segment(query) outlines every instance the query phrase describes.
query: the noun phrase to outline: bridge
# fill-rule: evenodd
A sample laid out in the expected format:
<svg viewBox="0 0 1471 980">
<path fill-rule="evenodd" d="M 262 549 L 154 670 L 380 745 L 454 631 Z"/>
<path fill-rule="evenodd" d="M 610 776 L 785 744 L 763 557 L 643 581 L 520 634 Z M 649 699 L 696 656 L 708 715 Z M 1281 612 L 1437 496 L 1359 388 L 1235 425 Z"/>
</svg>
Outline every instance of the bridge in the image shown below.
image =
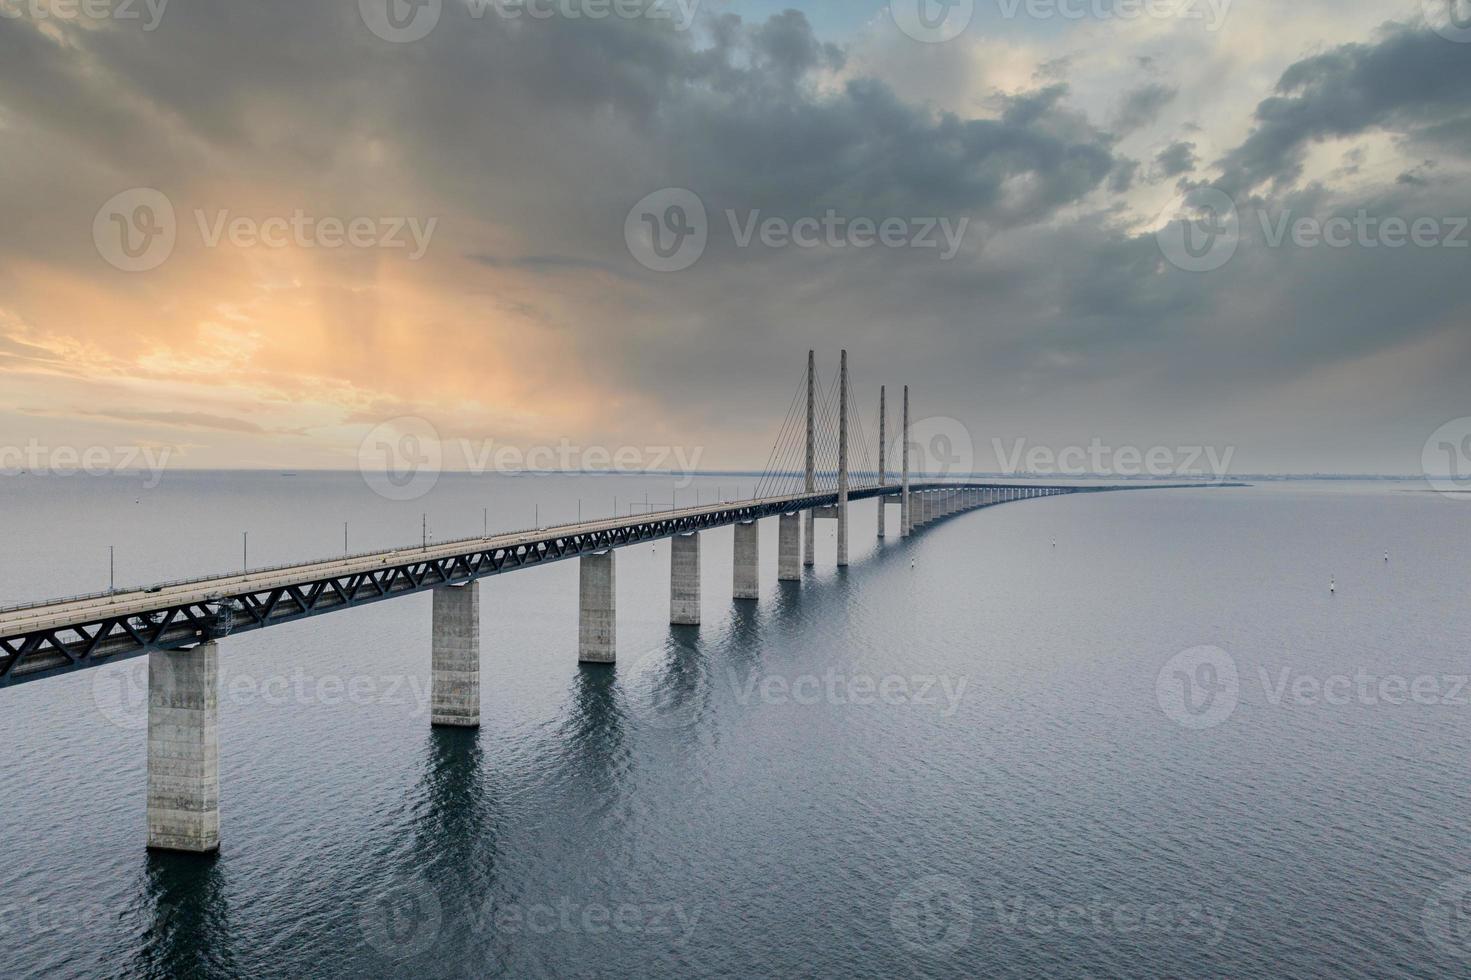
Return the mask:
<svg viewBox="0 0 1471 980">
<path fill-rule="evenodd" d="M 812 351 L 794 407 L 805 388 L 806 416 L 792 408 L 774 444 L 771 459 L 751 498 L 452 541 L 0 609 L 0 688 L 147 654 L 148 660 L 148 846 L 152 849 L 210 853 L 219 847 L 218 656 L 220 643 L 231 635 L 420 592 L 433 592 L 430 656 L 432 726 L 478 727 L 480 719 L 479 581 L 490 576 L 574 558 L 580 562 L 578 661 L 591 665 L 616 662 L 615 565 L 617 548 L 669 537 L 671 541 L 670 623 L 697 626 L 701 607 L 700 535 L 730 525 L 734 534 L 733 601 L 755 601 L 759 594 L 759 520 L 778 520 L 778 581 L 798 582 L 815 561 L 815 520 L 837 521 L 837 565 L 848 565 L 849 503 L 878 498 L 878 537 L 885 537 L 887 507 L 898 506 L 900 534 L 905 537 L 944 518 L 984 507 L 1051 495 L 1139 488 L 1014 485 L 957 480 L 911 479 L 909 390 L 903 388 L 901 459 L 896 483 L 887 474 L 885 389 L 880 389 L 877 467 L 858 473 L 873 482 L 851 484 L 849 368 L 844 350 L 832 393 L 820 393 Z M 819 470 L 818 459 L 835 454 L 835 466 Z M 788 465 L 790 454 L 802 456 L 802 469 Z"/>
</svg>

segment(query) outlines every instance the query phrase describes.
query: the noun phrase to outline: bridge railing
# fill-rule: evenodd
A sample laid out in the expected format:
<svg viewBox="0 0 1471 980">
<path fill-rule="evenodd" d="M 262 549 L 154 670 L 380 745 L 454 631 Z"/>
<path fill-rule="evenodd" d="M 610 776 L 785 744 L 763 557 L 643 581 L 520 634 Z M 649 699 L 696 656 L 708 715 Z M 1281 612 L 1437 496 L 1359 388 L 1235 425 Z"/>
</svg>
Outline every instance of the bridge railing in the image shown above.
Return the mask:
<svg viewBox="0 0 1471 980">
<path fill-rule="evenodd" d="M 29 601 L 0 606 L 0 614 L 23 611 L 48 606 L 104 598 L 118 594 L 202 584 L 235 578 L 245 574 L 264 574 L 319 564 L 360 559 L 386 554 L 397 554 L 482 541 L 496 537 L 554 532 L 582 525 L 620 519 L 618 514 L 610 518 L 599 518 L 563 523 L 493 531 L 488 535 L 448 538 L 426 544 L 376 549 L 323 557 L 300 559 L 283 563 L 253 567 L 241 571 L 167 580 L 142 586 L 129 586 Z M 638 515 L 629 514 L 629 521 L 654 518 L 658 515 L 688 510 L 743 506 L 760 501 L 742 500 L 659 511 L 654 510 Z"/>
</svg>

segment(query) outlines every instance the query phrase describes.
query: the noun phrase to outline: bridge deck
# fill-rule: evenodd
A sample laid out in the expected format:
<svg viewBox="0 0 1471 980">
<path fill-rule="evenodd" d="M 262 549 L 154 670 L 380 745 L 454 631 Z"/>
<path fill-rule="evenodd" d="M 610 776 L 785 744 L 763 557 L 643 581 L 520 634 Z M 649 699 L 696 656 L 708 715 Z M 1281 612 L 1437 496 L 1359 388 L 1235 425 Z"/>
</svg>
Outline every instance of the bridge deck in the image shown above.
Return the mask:
<svg viewBox="0 0 1471 980">
<path fill-rule="evenodd" d="M 175 649 L 234 632 L 241 632 L 415 592 L 637 543 L 802 510 L 830 507 L 838 501 L 835 490 L 702 505 L 445 542 L 425 547 L 401 548 L 334 559 L 0 609 L 0 687 L 161 649 Z M 910 481 L 911 491 L 946 489 L 1035 489 L 1065 493 L 1148 488 L 1162 489 L 1190 485 L 1048 486 L 969 482 Z M 849 500 L 900 493 L 899 484 L 851 488 Z"/>
<path fill-rule="evenodd" d="M 835 490 L 702 505 L 445 542 L 425 547 L 403 548 L 156 586 L 41 602 L 0 610 L 0 687 L 143 653 L 191 645 L 205 638 L 254 629 L 361 604 L 616 547 L 836 503 Z M 850 500 L 899 493 L 898 484 L 851 488 Z M 962 485 L 911 482 L 912 491 Z"/>
<path fill-rule="evenodd" d="M 125 616 L 146 613 L 168 605 L 217 599 L 257 591 L 312 584 L 321 580 L 380 570 L 389 564 L 415 563 L 464 555 L 471 551 L 511 549 L 557 537 L 583 536 L 682 518 L 714 515 L 737 506 L 752 503 L 770 505 L 803 500 L 806 495 L 791 495 L 758 500 L 697 506 L 639 515 L 635 518 L 613 518 L 443 542 L 425 547 L 407 547 L 254 572 L 201 578 L 160 587 L 122 591 L 31 605 L 0 612 L 0 636 L 60 628 L 100 616 Z"/>
</svg>

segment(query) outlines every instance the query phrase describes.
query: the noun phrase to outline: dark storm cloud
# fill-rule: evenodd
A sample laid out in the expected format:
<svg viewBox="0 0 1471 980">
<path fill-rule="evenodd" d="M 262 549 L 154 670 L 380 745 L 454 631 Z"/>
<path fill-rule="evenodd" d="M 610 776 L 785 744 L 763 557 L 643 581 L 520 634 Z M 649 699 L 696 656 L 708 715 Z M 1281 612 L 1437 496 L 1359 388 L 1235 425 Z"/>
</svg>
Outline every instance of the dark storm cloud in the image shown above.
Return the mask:
<svg viewBox="0 0 1471 980">
<path fill-rule="evenodd" d="M 1255 113 L 1255 128 L 1247 140 L 1224 158 L 1222 187 L 1232 192 L 1249 192 L 1267 181 L 1287 185 L 1300 176 L 1305 148 L 1322 139 L 1353 136 L 1374 129 L 1388 129 L 1414 142 L 1445 147 L 1462 154 L 1471 152 L 1471 52 L 1466 45 L 1451 42 L 1424 26 L 1389 25 L 1375 42 L 1344 45 L 1292 65 L 1278 80 L 1275 95 L 1260 102 Z"/>
<path fill-rule="evenodd" d="M 1178 93 L 1176 89 L 1159 83 L 1152 83 L 1136 89 L 1127 94 L 1115 117 L 1113 127 L 1119 134 L 1124 134 L 1152 123 L 1156 119 L 1163 108 L 1173 101 Z"/>
<path fill-rule="evenodd" d="M 70 246 L 91 270 L 97 262 L 84 233 L 98 203 L 123 186 L 159 186 L 191 203 L 239 180 L 282 187 L 284 199 L 313 207 L 442 214 L 443 253 L 461 262 L 442 288 L 482 294 L 486 277 L 514 273 L 562 302 L 554 321 L 598 374 L 665 406 L 679 436 L 721 447 L 762 441 L 738 420 L 788 398 L 807 346 L 820 348 L 826 371 L 846 344 L 867 413 L 879 382 L 915 384 L 916 412 L 953 412 L 982 433 L 1077 440 L 1112 428 L 1138 438 L 1207 439 L 1223 405 L 1245 400 L 1257 417 L 1235 437 L 1311 441 L 1313 406 L 1294 391 L 1300 381 L 1438 335 L 1469 302 L 1463 253 L 1269 250 L 1253 236 L 1224 270 L 1199 276 L 1168 267 L 1152 234 L 1127 223 L 1114 196 L 1139 188 L 1141 164 L 1118 151 L 1119 139 L 1156 119 L 1178 95 L 1162 83 L 1130 89 L 1106 127 L 1076 109 L 1062 58 L 1031 89 L 989 96 L 971 116 L 909 101 L 880 79 L 852 73 L 845 51 L 817 37 L 799 11 L 755 23 L 719 15 L 689 35 L 651 21 L 506 21 L 447 2 L 439 28 L 420 43 L 388 44 L 365 30 L 354 3 L 253 2 L 172 6 L 158 32 L 71 31 L 64 45 L 0 18 L 0 76 L 16 180 L 0 188 L 0 249 L 31 256 Z M 1294 177 L 1314 140 L 1381 129 L 1447 157 L 1468 149 L 1468 46 L 1397 27 L 1368 43 L 1334 49 L 1294 64 L 1257 110 L 1255 131 L 1222 161 L 1223 182 L 1243 189 Z M 724 227 L 724 209 L 794 217 L 829 209 L 850 215 L 971 218 L 964 249 L 949 263 L 918 252 L 736 249 Z M 662 276 L 639 267 L 624 248 L 623 224 L 633 202 L 666 185 L 696 190 L 711 211 L 711 247 L 688 271 Z M 1265 204 L 1302 215 L 1368 206 L 1404 213 L 1451 213 L 1458 191 L 1416 167 L 1394 196 L 1266 191 Z M 1146 163 L 1147 174 L 1199 180 L 1194 142 L 1178 141 Z M 1464 343 L 1436 362 L 1449 378 L 1471 367 Z M 57 222 L 62 183 L 78 214 Z"/>
<path fill-rule="evenodd" d="M 1198 159 L 1195 153 L 1196 144 L 1192 142 L 1181 141 L 1170 144 L 1155 157 L 1155 173 L 1161 180 L 1192 172 L 1196 167 Z"/>
</svg>

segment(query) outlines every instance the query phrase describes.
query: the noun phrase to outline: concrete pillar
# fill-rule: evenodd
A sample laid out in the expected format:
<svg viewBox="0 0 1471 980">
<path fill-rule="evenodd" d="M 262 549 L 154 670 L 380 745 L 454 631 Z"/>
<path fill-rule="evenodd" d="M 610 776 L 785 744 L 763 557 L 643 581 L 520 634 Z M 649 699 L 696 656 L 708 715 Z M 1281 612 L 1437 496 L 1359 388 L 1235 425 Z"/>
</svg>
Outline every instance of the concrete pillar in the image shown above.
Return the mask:
<svg viewBox="0 0 1471 980">
<path fill-rule="evenodd" d="M 676 534 L 671 540 L 671 575 L 670 598 L 671 602 L 670 621 L 671 625 L 698 625 L 700 621 L 700 533 Z"/>
<path fill-rule="evenodd" d="M 800 527 L 801 515 L 797 513 L 781 514 L 779 520 L 778 581 L 801 581 L 801 550 Z"/>
<path fill-rule="evenodd" d="M 585 663 L 612 663 L 616 661 L 615 552 L 610 550 L 582 556 L 579 560 L 580 570 L 579 611 L 579 661 Z"/>
<path fill-rule="evenodd" d="M 441 586 L 433 589 L 431 669 L 431 725 L 473 728 L 480 725 L 480 701 L 479 582 L 473 582 L 462 586 Z"/>
<path fill-rule="evenodd" d="M 150 849 L 206 853 L 219 849 L 218 678 L 218 644 L 213 640 L 185 650 L 156 650 L 149 653 L 148 674 L 149 693 L 147 759 L 147 845 Z"/>
<path fill-rule="evenodd" d="M 881 386 L 880 393 L 878 449 L 878 486 L 883 487 L 886 483 L 886 420 L 885 387 Z M 877 513 L 877 538 L 881 540 L 886 537 L 886 505 L 884 496 L 876 498 L 878 502 Z"/>
<path fill-rule="evenodd" d="M 848 383 L 847 350 L 840 351 L 839 406 L 838 487 L 837 506 L 836 565 L 841 568 L 848 565 L 849 456 L 848 441 Z"/>
<path fill-rule="evenodd" d="M 759 525 L 756 521 L 740 522 L 734 526 L 734 557 L 733 598 L 740 600 L 754 600 L 759 598 Z"/>
<path fill-rule="evenodd" d="M 901 537 L 909 537 L 912 531 L 912 524 L 909 463 L 910 418 L 909 413 L 909 390 L 906 384 L 903 390 L 901 446 L 902 466 L 901 505 L 900 519 Z"/>
</svg>

